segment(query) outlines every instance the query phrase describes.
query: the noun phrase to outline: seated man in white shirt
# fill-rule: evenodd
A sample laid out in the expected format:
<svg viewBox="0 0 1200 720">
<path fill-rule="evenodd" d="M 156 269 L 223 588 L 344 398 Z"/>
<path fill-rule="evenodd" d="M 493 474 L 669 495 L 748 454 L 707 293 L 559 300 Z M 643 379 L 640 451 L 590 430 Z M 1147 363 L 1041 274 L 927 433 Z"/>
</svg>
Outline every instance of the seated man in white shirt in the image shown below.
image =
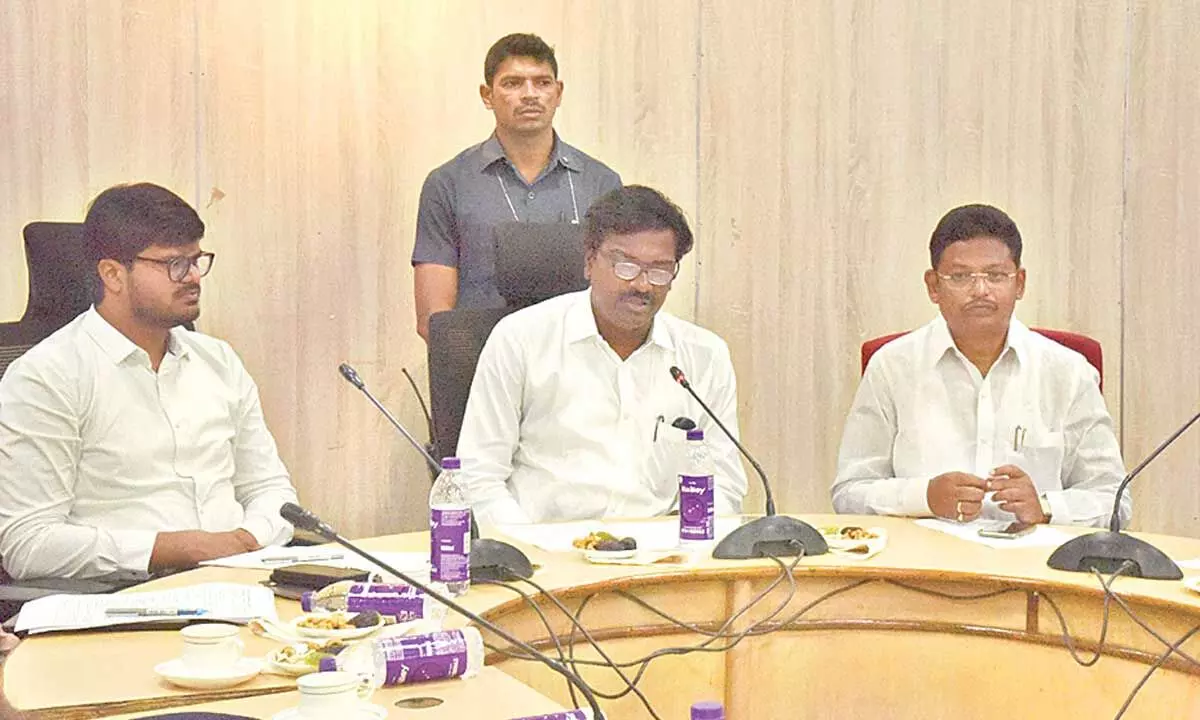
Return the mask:
<svg viewBox="0 0 1200 720">
<path fill-rule="evenodd" d="M 672 422 L 685 416 L 703 429 L 715 462 L 715 509 L 718 514 L 739 513 L 747 482 L 736 448 L 670 374 L 672 365 L 683 369 L 698 394 L 733 432 L 737 432 L 735 379 L 727 345 L 713 333 L 661 311 L 682 257 L 692 248 L 693 236 L 680 209 L 661 194 L 647 187 L 630 186 L 607 193 L 592 205 L 585 217 L 586 274 L 592 286 L 587 290 L 556 297 L 503 318 L 496 326 L 483 349 L 475 375 L 458 446 L 470 503 L 482 523 L 528 523 L 609 517 L 643 517 L 666 514 L 675 506 L 685 433 Z"/>
<path fill-rule="evenodd" d="M 93 200 L 84 223 L 84 238 L 97 268 L 96 304 L 14 362 L 0 381 L 0 553 L 5 571 L 14 578 L 138 578 L 289 541 L 293 528 L 278 515 L 281 504 L 298 499 L 263 418 L 256 386 L 227 343 L 180 327 L 199 316 L 200 280 L 212 266 L 213 254 L 201 251 L 204 223 L 187 203 L 163 187 L 140 184 L 110 188 Z"/>
<path fill-rule="evenodd" d="M 1125 473 L 1118 443 L 1098 385 L 1099 374 L 1081 355 L 1027 328 L 1013 317 L 1015 302 L 1023 296 L 1027 273 L 1021 265 L 1022 240 L 1015 224 L 1004 212 L 986 205 L 969 205 L 952 210 L 938 223 L 930 241 L 931 268 L 923 275 L 929 297 L 940 308 L 940 316 L 927 325 L 885 345 L 871 358 L 846 422 L 832 492 L 833 507 L 840 513 L 934 516 L 962 522 L 985 520 L 1106 526 L 1112 512 L 1115 490 Z M 1127 524 L 1133 510 L 1127 493 L 1120 510 L 1121 524 Z"/>
</svg>

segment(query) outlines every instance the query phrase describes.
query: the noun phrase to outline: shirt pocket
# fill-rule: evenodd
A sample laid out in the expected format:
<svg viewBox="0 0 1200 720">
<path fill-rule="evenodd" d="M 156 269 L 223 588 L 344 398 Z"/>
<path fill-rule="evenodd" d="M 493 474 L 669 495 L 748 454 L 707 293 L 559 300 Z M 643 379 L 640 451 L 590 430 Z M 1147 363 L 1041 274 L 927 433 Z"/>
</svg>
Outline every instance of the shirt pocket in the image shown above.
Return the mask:
<svg viewBox="0 0 1200 720">
<path fill-rule="evenodd" d="M 1039 492 L 1062 490 L 1061 478 L 1065 448 L 1064 434 L 1060 431 L 1036 430 L 1028 430 L 1018 448 L 1008 452 L 1007 462 L 1018 466 L 1028 474 Z"/>
</svg>

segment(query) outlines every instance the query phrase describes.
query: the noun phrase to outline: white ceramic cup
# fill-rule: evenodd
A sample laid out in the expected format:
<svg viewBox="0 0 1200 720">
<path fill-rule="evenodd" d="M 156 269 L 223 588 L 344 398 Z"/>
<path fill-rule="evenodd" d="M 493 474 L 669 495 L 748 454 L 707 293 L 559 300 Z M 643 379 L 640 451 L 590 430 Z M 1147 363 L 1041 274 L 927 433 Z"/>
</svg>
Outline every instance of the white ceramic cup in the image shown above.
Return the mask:
<svg viewBox="0 0 1200 720">
<path fill-rule="evenodd" d="M 184 642 L 183 652 L 181 658 L 184 664 L 190 671 L 202 674 L 214 674 L 229 670 L 241 659 L 244 649 L 244 644 L 239 636 L 240 631 L 237 626 L 221 623 L 203 623 L 186 626 L 180 632 Z"/>
<path fill-rule="evenodd" d="M 359 676 L 353 673 L 340 671 L 325 671 L 302 676 L 297 679 L 297 685 L 300 695 L 298 710 L 299 717 L 305 720 L 326 720 L 352 710 L 361 702 L 359 693 L 361 682 Z"/>
</svg>

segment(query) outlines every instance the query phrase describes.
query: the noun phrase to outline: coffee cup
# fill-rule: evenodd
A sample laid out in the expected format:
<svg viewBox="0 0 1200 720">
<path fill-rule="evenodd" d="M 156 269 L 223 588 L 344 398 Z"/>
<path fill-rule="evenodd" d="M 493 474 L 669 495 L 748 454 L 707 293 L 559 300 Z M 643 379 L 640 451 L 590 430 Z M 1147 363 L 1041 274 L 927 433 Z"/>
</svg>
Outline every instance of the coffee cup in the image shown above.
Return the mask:
<svg viewBox="0 0 1200 720">
<path fill-rule="evenodd" d="M 298 715 L 305 720 L 324 720 L 352 710 L 360 703 L 361 678 L 353 673 L 341 671 L 328 671 L 308 674 L 297 678 L 297 685 L 300 695 Z"/>
<path fill-rule="evenodd" d="M 200 674 L 215 674 L 230 670 L 241 658 L 244 651 L 244 644 L 239 636 L 240 632 L 238 627 L 221 623 L 204 623 L 185 626 L 180 632 L 184 642 L 183 652 L 181 658 L 188 670 Z"/>
</svg>

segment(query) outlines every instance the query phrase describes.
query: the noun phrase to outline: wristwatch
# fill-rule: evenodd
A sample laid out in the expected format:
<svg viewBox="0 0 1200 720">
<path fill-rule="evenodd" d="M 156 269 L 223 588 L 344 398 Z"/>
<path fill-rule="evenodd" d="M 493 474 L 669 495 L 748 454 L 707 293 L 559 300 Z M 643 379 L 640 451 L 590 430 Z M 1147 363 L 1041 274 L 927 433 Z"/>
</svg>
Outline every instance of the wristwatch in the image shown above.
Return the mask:
<svg viewBox="0 0 1200 720">
<path fill-rule="evenodd" d="M 1046 522 L 1048 525 L 1051 521 L 1052 515 L 1052 508 L 1045 494 L 1043 493 L 1038 495 L 1038 498 L 1041 510 L 1046 518 Z"/>
</svg>

